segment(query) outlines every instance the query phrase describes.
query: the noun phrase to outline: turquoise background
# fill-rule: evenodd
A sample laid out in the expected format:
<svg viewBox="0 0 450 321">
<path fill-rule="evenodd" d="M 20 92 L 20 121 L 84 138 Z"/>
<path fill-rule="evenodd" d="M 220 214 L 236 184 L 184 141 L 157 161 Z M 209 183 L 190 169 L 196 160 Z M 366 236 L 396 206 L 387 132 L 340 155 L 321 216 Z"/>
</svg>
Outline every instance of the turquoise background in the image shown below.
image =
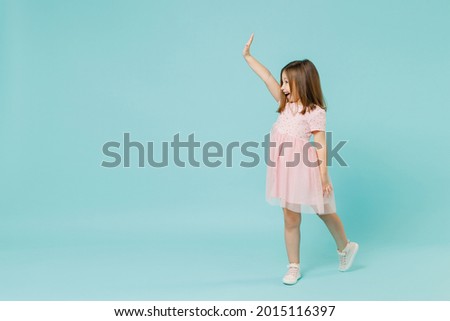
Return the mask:
<svg viewBox="0 0 450 321">
<path fill-rule="evenodd" d="M 0 300 L 450 300 L 450 247 L 448 195 L 450 55 L 450 1 L 439 1 L 52 1 L 0 1 L 0 175 L 1 179 L 0 228 Z M 278 77 L 280 69 L 291 60 L 308 58 L 318 67 L 328 108 L 327 130 L 333 133 L 333 142 L 348 141 L 340 153 L 349 166 L 330 165 L 329 171 L 335 190 L 337 207 L 349 239 L 360 243 L 360 251 L 351 272 L 339 273 L 335 243 L 322 221 L 314 215 L 303 215 L 301 253 L 303 279 L 291 288 L 280 283 L 288 264 L 284 244 L 282 210 L 265 202 L 265 163 L 252 168 L 239 167 L 239 161 L 249 159 L 235 152 L 232 167 L 176 167 L 171 159 L 167 168 L 138 167 L 137 149 L 133 150 L 131 167 L 104 168 L 100 163 L 113 160 L 102 153 L 102 145 L 109 141 L 123 142 L 124 132 L 140 143 L 171 141 L 177 132 L 184 141 L 193 132 L 198 142 L 261 142 L 276 119 L 276 105 L 263 83 L 250 69 L 240 54 L 252 31 L 256 35 L 250 52 Z"/>
</svg>

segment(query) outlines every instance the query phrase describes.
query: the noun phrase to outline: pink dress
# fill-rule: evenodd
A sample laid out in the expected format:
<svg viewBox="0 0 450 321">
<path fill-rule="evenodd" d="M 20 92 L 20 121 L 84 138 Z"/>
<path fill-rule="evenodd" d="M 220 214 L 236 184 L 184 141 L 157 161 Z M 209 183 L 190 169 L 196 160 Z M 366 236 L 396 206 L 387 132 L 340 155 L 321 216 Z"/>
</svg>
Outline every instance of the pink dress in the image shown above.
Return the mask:
<svg viewBox="0 0 450 321">
<path fill-rule="evenodd" d="M 317 106 L 313 111 L 305 113 L 305 115 L 300 114 L 303 106 L 288 102 L 284 111 L 280 113 L 270 132 L 270 158 L 267 162 L 266 191 L 266 199 L 269 204 L 284 207 L 298 213 L 325 214 L 335 213 L 336 209 L 334 193 L 334 189 L 328 194 L 323 194 L 317 151 L 310 139 L 313 130 L 325 131 L 326 119 L 326 111 L 322 108 Z M 330 185 L 332 179 L 329 177 Z"/>
</svg>

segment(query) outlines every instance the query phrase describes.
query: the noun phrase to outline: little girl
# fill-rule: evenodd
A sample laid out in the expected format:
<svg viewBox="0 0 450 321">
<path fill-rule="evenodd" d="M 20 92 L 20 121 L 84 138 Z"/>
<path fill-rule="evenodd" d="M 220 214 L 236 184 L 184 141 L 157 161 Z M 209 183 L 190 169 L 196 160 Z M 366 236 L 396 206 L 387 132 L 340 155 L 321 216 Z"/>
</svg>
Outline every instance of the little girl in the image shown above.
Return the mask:
<svg viewBox="0 0 450 321">
<path fill-rule="evenodd" d="M 266 200 L 271 204 L 281 206 L 284 212 L 285 238 L 286 249 L 289 262 L 287 272 L 283 278 L 283 284 L 293 285 L 301 278 L 299 254 L 301 213 L 308 213 L 317 214 L 324 222 L 335 240 L 340 261 L 338 271 L 347 271 L 351 266 L 358 250 L 358 244 L 347 239 L 342 222 L 337 214 L 332 183 L 327 171 L 326 156 L 326 139 L 325 135 L 326 111 L 318 73 L 312 62 L 308 60 L 294 61 L 289 63 L 281 70 L 280 77 L 281 86 L 267 69 L 250 54 L 250 48 L 254 35 L 252 34 L 243 51 L 243 55 L 247 63 L 260 78 L 264 81 L 268 89 L 278 104 L 278 118 L 271 130 L 270 137 L 270 157 L 267 168 L 266 187 Z M 308 142 L 312 134 L 315 142 Z"/>
</svg>

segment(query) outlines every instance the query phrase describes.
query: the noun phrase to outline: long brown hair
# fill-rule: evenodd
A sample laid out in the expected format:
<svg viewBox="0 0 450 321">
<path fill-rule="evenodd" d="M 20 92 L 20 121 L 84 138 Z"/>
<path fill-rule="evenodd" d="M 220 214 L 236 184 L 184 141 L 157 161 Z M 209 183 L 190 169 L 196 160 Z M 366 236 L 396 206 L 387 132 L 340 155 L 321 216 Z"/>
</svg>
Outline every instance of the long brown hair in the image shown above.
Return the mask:
<svg viewBox="0 0 450 321">
<path fill-rule="evenodd" d="M 289 82 L 291 95 L 295 102 L 299 100 L 304 107 L 300 114 L 304 115 L 308 111 L 314 110 L 318 106 L 326 110 L 327 110 L 321 88 L 319 75 L 317 70 L 313 63 L 307 59 L 302 60 L 298 60 L 290 62 L 284 67 L 282 69 L 280 73 L 280 83 L 283 84 L 283 72 L 285 72 Z M 286 96 L 281 92 L 280 104 L 277 112 L 280 113 L 284 111 L 287 101 Z"/>
</svg>

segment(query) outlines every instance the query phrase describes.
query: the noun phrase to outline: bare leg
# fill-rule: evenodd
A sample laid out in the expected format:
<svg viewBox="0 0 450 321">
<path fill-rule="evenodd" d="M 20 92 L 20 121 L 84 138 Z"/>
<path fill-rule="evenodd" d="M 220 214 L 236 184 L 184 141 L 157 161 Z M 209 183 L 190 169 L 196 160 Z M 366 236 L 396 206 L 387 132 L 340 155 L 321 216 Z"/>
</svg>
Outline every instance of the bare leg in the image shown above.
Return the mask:
<svg viewBox="0 0 450 321">
<path fill-rule="evenodd" d="M 335 212 L 331 214 L 319 215 L 317 214 L 324 222 L 332 235 L 336 243 L 338 251 L 342 251 L 344 249 L 347 244 L 348 240 L 345 233 L 343 225 L 339 217 Z"/>
<path fill-rule="evenodd" d="M 300 263 L 299 257 L 300 253 L 299 254 L 300 244 L 300 233 L 301 213 L 296 212 L 286 209 L 288 208 L 283 208 L 284 215 L 285 231 L 285 240 L 287 255 L 290 263 Z"/>
</svg>

